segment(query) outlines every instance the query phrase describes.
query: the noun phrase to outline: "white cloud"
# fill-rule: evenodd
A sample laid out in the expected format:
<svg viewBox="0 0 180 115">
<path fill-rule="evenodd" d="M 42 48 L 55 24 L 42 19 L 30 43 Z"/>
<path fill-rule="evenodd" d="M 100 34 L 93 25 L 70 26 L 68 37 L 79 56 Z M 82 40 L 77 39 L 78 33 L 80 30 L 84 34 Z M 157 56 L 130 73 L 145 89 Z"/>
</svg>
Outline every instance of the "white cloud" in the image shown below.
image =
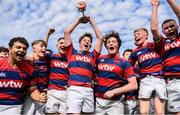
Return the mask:
<svg viewBox="0 0 180 115">
<path fill-rule="evenodd" d="M 36 39 L 43 39 L 48 29 L 52 27 L 56 29 L 56 32 L 50 37 L 49 46 L 53 51 L 56 51 L 55 45 L 58 38 L 63 35 L 63 31 L 74 21 L 80 16 L 83 16 L 78 11 L 76 7 L 77 0 L 0 0 L 0 24 L 1 22 L 0 31 L 0 45 L 4 45 L 7 46 L 7 44 L 12 37 L 19 36 L 23 36 L 28 39 L 29 43 Z M 146 27 L 149 31 L 150 25 L 151 5 L 149 0 L 85 0 L 87 3 L 87 7 L 85 13 L 87 15 L 91 15 L 94 19 L 104 35 L 109 31 L 114 30 L 120 33 L 123 43 L 121 48 L 121 52 L 127 48 L 134 48 L 134 44 L 132 39 L 133 37 L 133 30 L 138 27 Z M 72 36 L 75 47 L 78 48 L 78 38 L 86 31 L 93 33 L 94 38 L 95 35 L 90 25 L 89 24 L 85 25 L 80 24 L 73 32 Z M 159 22 L 161 23 L 166 19 L 170 17 L 176 18 L 172 11 L 169 7 L 167 3 L 162 0 L 159 9 Z M 103 47 L 102 53 L 106 53 L 106 49 Z M 94 40 L 93 46 L 95 42 Z M 123 45 L 128 44 L 129 45 Z"/>
</svg>

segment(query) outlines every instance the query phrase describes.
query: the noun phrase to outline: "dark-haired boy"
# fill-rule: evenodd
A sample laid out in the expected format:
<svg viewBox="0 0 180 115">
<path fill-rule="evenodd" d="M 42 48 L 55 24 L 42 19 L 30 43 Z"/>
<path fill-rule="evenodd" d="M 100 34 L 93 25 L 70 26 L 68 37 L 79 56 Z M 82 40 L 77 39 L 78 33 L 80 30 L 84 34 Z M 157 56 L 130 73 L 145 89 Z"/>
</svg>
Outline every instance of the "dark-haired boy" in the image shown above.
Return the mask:
<svg viewBox="0 0 180 115">
<path fill-rule="evenodd" d="M 110 114 L 115 115 L 124 114 L 123 97 L 124 99 L 123 94 L 137 89 L 136 77 L 135 76 L 133 68 L 129 62 L 125 59 L 121 58 L 119 55 L 119 49 L 121 45 L 121 41 L 118 33 L 114 31 L 113 32 L 106 34 L 104 38 L 105 40 L 105 46 L 108 52 L 108 54 L 106 55 L 102 55 L 98 58 L 97 63 L 97 74 L 96 79 L 97 83 L 96 102 L 96 115 L 103 115 Z"/>
<path fill-rule="evenodd" d="M 91 17 L 81 17 L 68 27 L 65 31 L 64 38 L 65 36 L 65 41 L 66 53 L 68 57 L 68 60 L 70 76 L 68 83 L 69 86 L 67 96 L 67 112 L 73 114 L 79 114 L 82 112 L 80 111 L 87 113 L 93 113 L 94 111 L 94 101 L 92 85 L 92 78 L 96 61 L 98 57 L 100 54 L 103 41 L 103 39 L 102 35 L 100 31 L 97 27 L 94 21 Z M 94 49 L 93 52 L 89 52 L 90 47 L 91 49 L 92 41 L 92 35 L 88 33 L 85 34 L 79 39 L 80 49 L 79 51 L 74 49 L 71 38 L 71 34 L 74 29 L 81 23 L 83 23 L 83 18 L 86 18 L 94 30 L 97 37 L 97 41 Z"/>
<path fill-rule="evenodd" d="M 159 51 L 159 54 L 162 56 L 164 63 L 165 78 L 167 78 L 167 84 L 168 102 L 168 111 L 176 114 L 180 114 L 180 95 L 179 97 L 180 91 L 180 35 L 178 29 L 179 28 L 178 25 L 174 19 L 168 19 L 163 22 L 161 26 L 162 28 L 163 33 L 166 37 L 163 36 L 160 32 L 158 28 L 158 12 L 159 0 L 151 0 L 152 8 L 151 26 L 151 30 L 153 35 L 153 37 L 156 47 L 158 47 Z M 176 11 L 179 12 L 179 11 L 180 10 Z"/>
<path fill-rule="evenodd" d="M 45 98 L 40 96 L 41 95 L 37 95 L 36 81 L 33 76 L 33 67 L 28 63 L 30 62 L 25 61 L 25 57 L 27 52 L 27 49 L 29 45 L 26 39 L 22 37 L 14 37 L 16 38 L 12 38 L 9 43 L 9 54 L 8 58 L 2 59 L 0 61 L 0 83 L 2 84 L 0 87 L 0 93 L 1 91 L 0 98 L 0 113 L 3 114 L 16 114 L 20 115 L 22 110 L 22 106 L 24 101 L 25 94 L 28 93 L 30 93 L 31 97 L 32 98 L 41 102 L 45 102 Z M 27 91 L 28 88 L 28 92 Z"/>
<path fill-rule="evenodd" d="M 0 59 L 7 58 L 8 56 L 9 50 L 6 48 L 2 46 L 0 46 Z"/>
</svg>

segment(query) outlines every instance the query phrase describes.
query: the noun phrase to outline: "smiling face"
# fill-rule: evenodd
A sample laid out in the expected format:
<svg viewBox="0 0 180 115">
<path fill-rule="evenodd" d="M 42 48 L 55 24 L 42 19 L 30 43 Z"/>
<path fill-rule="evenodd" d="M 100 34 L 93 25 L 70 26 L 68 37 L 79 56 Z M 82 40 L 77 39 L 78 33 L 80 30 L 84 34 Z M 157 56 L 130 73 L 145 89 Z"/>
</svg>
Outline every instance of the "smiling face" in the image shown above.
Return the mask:
<svg viewBox="0 0 180 115">
<path fill-rule="evenodd" d="M 7 58 L 9 53 L 7 52 L 0 52 L 0 59 Z"/>
<path fill-rule="evenodd" d="M 18 42 L 14 42 L 12 46 L 12 47 L 9 48 L 9 54 L 12 60 L 12 61 L 17 62 L 19 62 L 23 60 L 26 55 L 27 51 L 27 46 L 26 45 L 22 43 L 17 41 Z"/>
<path fill-rule="evenodd" d="M 59 39 L 56 45 L 57 48 L 59 53 L 61 54 L 65 54 L 65 50 L 64 39 Z"/>
<path fill-rule="evenodd" d="M 47 48 L 45 44 L 42 42 L 40 42 L 33 45 L 33 51 L 34 55 L 38 58 L 44 58 L 44 57 L 46 53 Z"/>
<path fill-rule="evenodd" d="M 111 37 L 107 39 L 106 45 L 107 51 L 108 49 L 108 54 L 111 55 L 115 55 L 119 53 L 119 45 L 117 39 L 115 37 Z"/>
<path fill-rule="evenodd" d="M 163 32 L 168 38 L 173 40 L 174 39 L 178 36 L 178 26 L 175 21 L 172 20 L 172 21 L 167 22 L 162 25 Z"/>
<path fill-rule="evenodd" d="M 148 33 L 144 30 L 142 29 L 138 29 L 134 31 L 134 35 L 135 45 L 139 47 L 144 46 L 145 42 L 146 43 L 148 37 Z"/>
<path fill-rule="evenodd" d="M 89 48 L 90 49 L 92 44 L 91 41 L 90 37 L 86 36 L 84 36 L 80 42 L 80 50 L 83 52 L 89 52 Z"/>
</svg>

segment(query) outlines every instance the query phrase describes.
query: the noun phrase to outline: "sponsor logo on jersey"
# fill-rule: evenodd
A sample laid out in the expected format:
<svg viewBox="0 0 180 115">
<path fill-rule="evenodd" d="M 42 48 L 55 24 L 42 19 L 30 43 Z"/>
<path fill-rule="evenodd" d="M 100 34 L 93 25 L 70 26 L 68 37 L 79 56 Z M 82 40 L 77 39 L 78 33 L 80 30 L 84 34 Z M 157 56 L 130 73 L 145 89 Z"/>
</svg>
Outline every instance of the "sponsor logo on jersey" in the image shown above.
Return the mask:
<svg viewBox="0 0 180 115">
<path fill-rule="evenodd" d="M 55 67 L 66 68 L 68 67 L 68 64 L 63 62 L 55 61 L 53 63 Z"/>
<path fill-rule="evenodd" d="M 90 63 L 90 58 L 89 58 L 85 56 L 76 56 L 76 60 L 79 61 L 87 62 Z"/>
<path fill-rule="evenodd" d="M 156 53 L 154 52 L 155 53 L 152 52 L 150 53 L 148 53 L 139 57 L 139 61 L 140 63 L 146 60 L 151 59 L 156 57 Z"/>
<path fill-rule="evenodd" d="M 8 81 L 0 81 L 0 87 L 3 88 L 22 88 L 23 84 L 23 82 L 16 82 L 12 80 Z"/>
<path fill-rule="evenodd" d="M 180 41 L 176 41 L 170 44 L 165 45 L 164 48 L 165 46 L 165 51 L 175 48 L 180 47 Z"/>
<path fill-rule="evenodd" d="M 106 64 L 99 64 L 98 67 L 99 70 L 112 71 L 114 70 L 115 66 Z"/>
</svg>

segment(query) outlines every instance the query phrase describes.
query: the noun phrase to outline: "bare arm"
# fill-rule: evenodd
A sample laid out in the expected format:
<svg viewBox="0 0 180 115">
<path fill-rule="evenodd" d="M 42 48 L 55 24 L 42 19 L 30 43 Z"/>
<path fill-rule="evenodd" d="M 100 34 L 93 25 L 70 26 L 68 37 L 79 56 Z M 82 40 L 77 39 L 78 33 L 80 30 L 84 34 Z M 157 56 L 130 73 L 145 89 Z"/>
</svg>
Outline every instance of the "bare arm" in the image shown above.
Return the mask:
<svg viewBox="0 0 180 115">
<path fill-rule="evenodd" d="M 176 2 L 176 0 L 167 0 L 167 1 L 172 9 L 176 15 L 179 21 L 180 21 L 180 4 L 179 6 Z"/>
<path fill-rule="evenodd" d="M 55 29 L 52 29 L 52 28 L 48 30 L 48 32 L 44 41 L 46 42 L 46 45 L 48 45 L 48 41 L 51 34 L 55 32 Z"/>
<path fill-rule="evenodd" d="M 158 28 L 158 12 L 159 0 L 151 0 L 152 7 L 151 22 L 151 33 L 152 31 L 154 41 L 157 43 L 159 42 L 161 38 L 161 34 Z"/>
<path fill-rule="evenodd" d="M 47 100 L 47 94 L 45 93 L 38 92 L 40 91 L 36 89 L 37 90 L 32 91 L 30 94 L 30 95 L 33 100 L 45 103 Z"/>
<path fill-rule="evenodd" d="M 82 18 L 80 18 L 73 23 L 65 30 L 64 35 L 65 43 L 65 47 L 69 46 L 72 42 L 71 38 L 71 34 L 72 32 L 77 26 L 80 22 L 80 19 Z"/>
<path fill-rule="evenodd" d="M 116 88 L 112 90 L 108 91 L 104 94 L 104 97 L 108 99 L 111 98 L 116 95 L 123 94 L 127 92 L 129 92 L 137 89 L 138 88 L 137 84 L 136 77 L 132 77 L 127 79 L 128 80 L 128 84 L 127 84 L 122 87 Z"/>
<path fill-rule="evenodd" d="M 101 32 L 97 26 L 95 22 L 92 18 L 93 17 L 89 17 L 90 23 L 96 35 L 97 39 L 96 46 L 95 44 L 95 49 L 99 54 L 101 51 L 103 41 L 103 37 Z"/>
</svg>

